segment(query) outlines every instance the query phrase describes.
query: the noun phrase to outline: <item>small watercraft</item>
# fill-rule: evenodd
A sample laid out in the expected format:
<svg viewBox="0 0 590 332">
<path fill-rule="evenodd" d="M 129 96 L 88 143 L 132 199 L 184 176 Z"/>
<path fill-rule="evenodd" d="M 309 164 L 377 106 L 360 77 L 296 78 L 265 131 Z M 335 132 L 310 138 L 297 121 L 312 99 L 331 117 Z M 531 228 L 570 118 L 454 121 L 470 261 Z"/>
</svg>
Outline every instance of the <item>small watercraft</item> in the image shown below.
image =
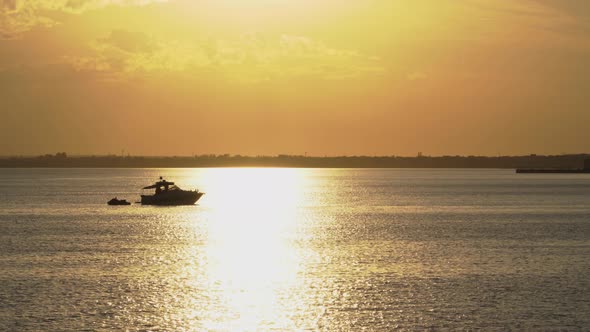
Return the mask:
<svg viewBox="0 0 590 332">
<path fill-rule="evenodd" d="M 169 182 L 161 177 L 159 181 L 149 186 L 144 187 L 143 190 L 155 189 L 155 193 L 151 195 L 141 195 L 141 205 L 166 205 L 170 206 L 185 205 L 193 205 L 205 194 L 196 190 L 184 190 L 177 186 L 176 186 L 174 182 Z"/>
<path fill-rule="evenodd" d="M 115 197 L 107 202 L 108 205 L 114 205 L 112 206 L 123 205 L 130 205 L 132 204 L 124 199 L 122 199 L 120 200 Z"/>
</svg>

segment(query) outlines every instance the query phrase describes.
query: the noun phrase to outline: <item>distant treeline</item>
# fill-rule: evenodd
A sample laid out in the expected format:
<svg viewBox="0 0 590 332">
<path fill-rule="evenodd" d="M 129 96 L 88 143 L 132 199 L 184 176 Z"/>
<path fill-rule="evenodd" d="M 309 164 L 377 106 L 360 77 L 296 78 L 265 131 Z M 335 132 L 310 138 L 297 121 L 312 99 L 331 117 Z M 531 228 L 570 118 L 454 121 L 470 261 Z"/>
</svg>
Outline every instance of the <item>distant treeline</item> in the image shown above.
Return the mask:
<svg viewBox="0 0 590 332">
<path fill-rule="evenodd" d="M 389 156 L 374 156 L 311 157 L 294 155 L 262 156 L 218 155 L 203 155 L 187 157 L 110 156 L 69 156 L 64 152 L 53 155 L 46 155 L 35 157 L 6 157 L 0 158 L 0 168 L 7 168 L 63 168 L 187 168 L 210 167 L 284 167 L 307 168 L 567 168 L 583 168 L 584 160 L 590 159 L 590 154 L 560 155 L 497 156 L 423 156 L 411 157 Z"/>
</svg>

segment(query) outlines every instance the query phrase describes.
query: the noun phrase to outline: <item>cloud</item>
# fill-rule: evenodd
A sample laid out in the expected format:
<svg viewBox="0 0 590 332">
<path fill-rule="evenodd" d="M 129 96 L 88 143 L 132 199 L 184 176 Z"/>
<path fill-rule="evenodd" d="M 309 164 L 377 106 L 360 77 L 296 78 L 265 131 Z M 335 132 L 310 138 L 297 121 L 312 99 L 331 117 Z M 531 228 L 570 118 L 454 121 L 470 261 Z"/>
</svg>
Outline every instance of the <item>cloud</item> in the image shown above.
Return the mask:
<svg viewBox="0 0 590 332">
<path fill-rule="evenodd" d="M 149 52 L 153 50 L 155 46 L 151 38 L 145 34 L 138 32 L 132 32 L 125 30 L 114 30 L 108 37 L 102 38 L 98 40 L 101 44 L 106 45 L 110 45 L 114 47 L 118 48 L 124 51 L 135 53 L 136 52 Z"/>
<path fill-rule="evenodd" d="M 129 6 L 139 6 L 159 2 L 167 2 L 167 0 L 0 0 L 0 39 L 11 39 L 16 38 L 25 32 L 39 26 L 49 27 L 59 23 L 49 16 L 47 12 L 62 12 L 74 14 L 81 13 L 88 10 L 97 9 L 112 5 Z"/>
<path fill-rule="evenodd" d="M 583 17 L 586 21 L 590 20 L 590 3 L 586 0 L 533 0 L 536 2 L 546 6 L 551 7 L 566 13 L 573 16 L 578 16 Z"/>
<path fill-rule="evenodd" d="M 568 34 L 578 34 L 582 39 L 588 40 L 587 36 L 590 31 L 590 1 L 584 0 L 533 0 L 538 4 L 554 12 L 562 18 L 559 23 L 559 28 L 564 32 Z"/>
<path fill-rule="evenodd" d="M 183 72 L 196 67 L 203 67 L 209 65 L 209 60 L 203 50 L 189 44 L 185 44 L 175 41 L 158 40 L 151 36 L 141 33 L 122 30 L 115 30 L 108 36 L 97 40 L 89 45 L 95 55 L 89 56 L 78 56 L 72 55 L 63 57 L 66 63 L 70 64 L 74 69 L 80 72 L 89 72 L 100 75 L 104 80 L 121 80 L 154 73 L 166 73 Z"/>
<path fill-rule="evenodd" d="M 590 20 L 590 3 L 586 0 L 524 0 L 518 1 L 498 0 L 494 1 L 480 0 L 470 0 L 471 4 L 483 9 L 489 13 L 501 13 L 508 18 L 517 18 L 521 23 L 523 18 L 527 18 L 528 22 L 537 27 L 545 27 L 568 26 L 575 25 L 579 27 L 586 25 Z"/>
<path fill-rule="evenodd" d="M 107 37 L 96 40 L 91 46 L 96 55 L 90 56 L 68 56 L 63 58 L 78 71 L 88 71 L 102 73 L 110 79 L 115 78 L 122 79 L 158 73 L 168 74 L 173 73 L 192 75 L 205 71 L 212 72 L 231 81 L 248 83 L 265 81 L 288 77 L 310 77 L 326 79 L 341 79 L 369 73 L 381 73 L 383 69 L 378 58 L 367 56 L 355 51 L 336 49 L 304 36 L 284 35 L 276 37 L 265 37 L 254 34 L 245 35 L 233 40 L 210 40 L 198 43 L 161 40 L 139 33 L 124 31 L 114 31 Z"/>
</svg>

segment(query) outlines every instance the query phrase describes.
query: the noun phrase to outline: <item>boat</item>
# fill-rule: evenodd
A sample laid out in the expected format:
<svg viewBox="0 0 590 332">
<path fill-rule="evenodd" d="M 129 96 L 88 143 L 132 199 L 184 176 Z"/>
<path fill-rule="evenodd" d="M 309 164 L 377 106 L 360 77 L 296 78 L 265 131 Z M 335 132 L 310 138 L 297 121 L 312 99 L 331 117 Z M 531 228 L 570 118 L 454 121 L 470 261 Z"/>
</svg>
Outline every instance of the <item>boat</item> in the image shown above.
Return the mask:
<svg viewBox="0 0 590 332">
<path fill-rule="evenodd" d="M 538 174 L 536 173 L 545 174 L 586 174 L 590 173 L 590 169 L 516 169 L 516 173 L 521 174 Z"/>
<path fill-rule="evenodd" d="M 187 205 L 193 205 L 205 194 L 196 190 L 184 190 L 177 186 L 172 182 L 167 181 L 161 177 L 159 181 L 149 186 L 142 188 L 142 190 L 148 190 L 155 189 L 155 193 L 148 195 L 141 194 L 141 205 L 166 205 L 170 206 Z"/>
<path fill-rule="evenodd" d="M 533 174 L 537 173 L 552 174 L 590 174 L 590 159 L 584 160 L 583 168 L 524 168 L 520 168 L 516 169 L 516 173 L 521 174 Z"/>
<path fill-rule="evenodd" d="M 130 205 L 132 204 L 124 199 L 120 200 L 115 197 L 107 202 L 108 205 L 116 206 L 123 205 Z"/>
</svg>

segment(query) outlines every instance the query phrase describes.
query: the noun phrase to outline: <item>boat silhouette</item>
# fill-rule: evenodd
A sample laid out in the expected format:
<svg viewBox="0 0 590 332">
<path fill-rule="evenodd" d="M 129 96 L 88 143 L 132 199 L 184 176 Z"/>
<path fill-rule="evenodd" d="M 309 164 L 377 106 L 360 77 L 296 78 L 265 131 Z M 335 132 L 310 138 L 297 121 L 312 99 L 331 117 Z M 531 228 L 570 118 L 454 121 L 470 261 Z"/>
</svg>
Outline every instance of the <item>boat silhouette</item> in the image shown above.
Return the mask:
<svg viewBox="0 0 590 332">
<path fill-rule="evenodd" d="M 177 186 L 172 182 L 167 181 L 160 176 L 160 181 L 145 187 L 141 191 L 153 189 L 156 191 L 150 195 L 141 194 L 141 205 L 166 205 L 170 206 L 187 205 L 193 205 L 205 194 L 196 190 L 184 190 Z"/>
<path fill-rule="evenodd" d="M 115 206 L 127 205 L 131 205 L 132 204 L 124 199 L 117 199 L 117 197 L 115 197 L 107 202 L 108 205 Z"/>
</svg>

